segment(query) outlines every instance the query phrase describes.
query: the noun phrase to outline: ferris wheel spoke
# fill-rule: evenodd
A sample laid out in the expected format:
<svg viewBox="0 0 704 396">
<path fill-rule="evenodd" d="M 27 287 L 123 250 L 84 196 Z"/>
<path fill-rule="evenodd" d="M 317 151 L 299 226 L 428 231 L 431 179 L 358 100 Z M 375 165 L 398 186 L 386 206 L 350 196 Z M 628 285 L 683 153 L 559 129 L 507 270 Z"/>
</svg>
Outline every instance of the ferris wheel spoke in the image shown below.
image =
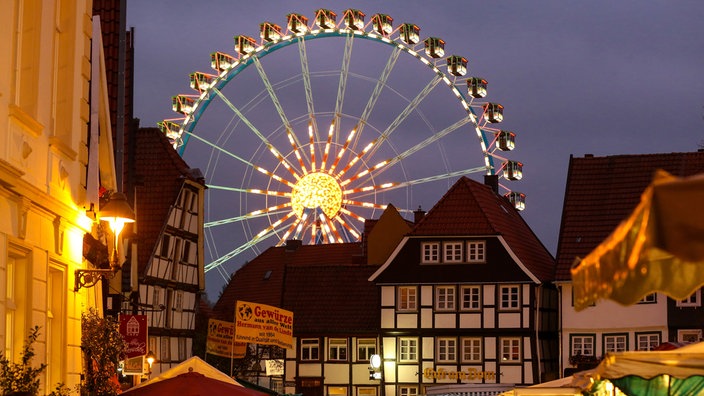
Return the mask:
<svg viewBox="0 0 704 396">
<path fill-rule="evenodd" d="M 354 200 L 348 199 L 346 199 L 342 201 L 344 205 L 349 205 L 359 207 L 367 208 L 382 209 L 386 209 L 387 205 L 378 204 L 373 202 L 361 201 Z"/>
<path fill-rule="evenodd" d="M 309 121 L 309 128 L 312 132 L 316 140 L 318 140 L 318 132 L 317 123 L 315 117 L 315 109 L 312 92 L 307 52 L 304 38 L 299 38 L 298 43 L 300 63 L 301 63 L 302 76 L 308 112 L 310 120 Z M 314 162 L 314 158 L 310 161 Z"/>
<path fill-rule="evenodd" d="M 264 84 L 269 95 L 278 113 L 285 128 L 289 130 L 293 130 L 293 128 L 286 116 L 284 110 L 278 97 L 258 57 L 254 57 L 253 60 L 255 67 L 259 74 L 260 78 Z M 296 141 L 296 143 L 300 146 L 300 142 Z M 294 134 L 294 139 L 297 139 Z"/>
<path fill-rule="evenodd" d="M 277 244 L 276 246 L 280 246 L 284 244 L 288 239 L 288 238 L 293 232 L 300 223 L 301 221 L 302 220 L 297 217 L 296 217 L 293 222 L 286 231 L 283 235 L 281 239 Z"/>
<path fill-rule="evenodd" d="M 240 222 L 255 218 L 267 216 L 272 215 L 276 215 L 286 213 L 280 210 L 291 206 L 290 202 L 283 204 L 271 207 L 261 210 L 253 211 L 243 215 L 207 222 L 204 223 L 204 228 L 208 228 Z"/>
<path fill-rule="evenodd" d="M 233 158 L 234 158 L 250 167 L 255 167 L 252 163 L 221 147 L 207 140 L 196 134 L 189 132 L 184 132 L 189 138 L 193 138 L 220 152 L 225 154 Z"/>
<path fill-rule="evenodd" d="M 263 241 L 276 234 L 276 230 L 270 230 L 270 231 L 260 236 L 256 236 L 233 250 L 211 262 L 206 265 L 204 269 L 206 273 L 207 272 L 220 266 L 231 259 L 242 253 L 248 249 L 255 246 L 259 243 Z"/>
<path fill-rule="evenodd" d="M 437 84 L 443 80 L 442 76 L 438 74 L 430 81 L 397 117 L 380 136 L 375 142 L 374 147 L 370 150 L 369 155 L 372 156 L 379 147 L 379 145 L 385 141 L 398 127 L 417 107 L 423 100 L 437 85 Z"/>
<path fill-rule="evenodd" d="M 351 32 L 347 34 L 345 41 L 345 45 L 338 86 L 335 109 L 335 113 L 333 117 L 333 122 L 336 127 L 334 141 L 337 142 L 338 140 L 339 118 L 342 111 L 349 72 L 349 66 L 352 52 L 354 35 Z"/>
<path fill-rule="evenodd" d="M 342 227 L 347 230 L 348 234 L 349 232 L 357 241 L 360 237 L 359 229 L 358 231 L 353 225 L 349 224 L 344 220 L 343 216 L 339 215 L 336 219 L 336 221 L 340 223 Z"/>
<path fill-rule="evenodd" d="M 335 160 L 330 168 L 330 173 L 333 173 L 350 144 L 351 140 L 352 140 L 356 133 L 356 129 L 352 129 L 348 135 L 348 136 L 343 146 L 338 151 L 338 153 L 335 159 Z"/>
<path fill-rule="evenodd" d="M 264 195 L 286 197 L 290 197 L 292 192 L 286 192 L 271 190 L 254 189 L 254 188 L 245 189 L 233 187 L 216 185 L 210 184 L 206 186 L 210 189 L 217 190 L 231 191 L 234 192 L 247 193 L 260 195 Z"/>
<path fill-rule="evenodd" d="M 354 149 L 368 120 L 380 96 L 382 91 L 385 86 L 392 71 L 401 52 L 400 47 L 395 47 L 386 63 L 381 75 L 377 82 L 371 95 L 360 117 L 359 124 L 357 128 L 358 132 L 355 142 L 352 147 Z"/>
</svg>

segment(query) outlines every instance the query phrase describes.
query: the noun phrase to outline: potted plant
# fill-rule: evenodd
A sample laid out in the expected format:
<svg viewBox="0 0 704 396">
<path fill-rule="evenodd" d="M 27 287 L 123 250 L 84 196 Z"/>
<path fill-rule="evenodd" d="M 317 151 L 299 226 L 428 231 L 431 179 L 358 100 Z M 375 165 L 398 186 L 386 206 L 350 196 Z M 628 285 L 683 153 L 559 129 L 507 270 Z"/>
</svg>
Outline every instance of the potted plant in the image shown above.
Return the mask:
<svg viewBox="0 0 704 396">
<path fill-rule="evenodd" d="M 38 394 L 40 385 L 40 375 L 46 368 L 47 364 L 41 364 L 36 367 L 32 367 L 31 362 L 35 355 L 33 345 L 39 334 L 39 326 L 35 326 L 30 332 L 28 338 L 25 342 L 20 356 L 21 358 L 19 363 L 12 362 L 5 356 L 0 353 L 0 388 L 3 396 L 34 396 Z"/>
</svg>

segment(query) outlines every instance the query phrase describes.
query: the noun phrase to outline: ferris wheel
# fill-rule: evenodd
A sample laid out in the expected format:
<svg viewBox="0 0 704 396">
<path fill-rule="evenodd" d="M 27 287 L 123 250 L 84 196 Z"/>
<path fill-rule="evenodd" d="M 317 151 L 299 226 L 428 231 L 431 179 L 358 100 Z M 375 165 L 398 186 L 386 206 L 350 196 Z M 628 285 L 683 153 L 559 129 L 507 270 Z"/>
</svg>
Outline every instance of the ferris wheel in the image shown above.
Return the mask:
<svg viewBox="0 0 704 396">
<path fill-rule="evenodd" d="M 306 16 L 294 13 L 287 15 L 285 29 L 270 21 L 259 24 L 259 39 L 244 35 L 234 36 L 234 53 L 212 52 L 210 72 L 192 72 L 189 83 L 194 93 L 172 96 L 172 107 L 180 116 L 158 124 L 190 166 L 201 169 L 206 179 L 205 216 L 206 271 L 216 270 L 227 280 L 229 275 L 223 264 L 235 262 L 239 255 L 250 258 L 267 248 L 296 238 L 306 244 L 355 242 L 361 239 L 366 219 L 376 219 L 389 203 L 407 218 L 424 202 L 427 208 L 433 205 L 459 177 L 465 175 L 496 175 L 502 193 L 520 210 L 524 207 L 525 195 L 508 188 L 501 180 L 519 180 L 522 176 L 522 163 L 504 158 L 502 154 L 515 148 L 515 133 L 495 127 L 503 120 L 503 105 L 483 100 L 487 93 L 487 81 L 480 77 L 467 77 L 468 59 L 460 55 L 445 55 L 445 40 L 432 36 L 421 40 L 419 26 L 407 22 L 394 27 L 391 15 L 375 14 L 365 23 L 366 15 L 361 10 L 347 9 L 339 16 L 333 11 L 319 8 L 310 22 Z"/>
</svg>

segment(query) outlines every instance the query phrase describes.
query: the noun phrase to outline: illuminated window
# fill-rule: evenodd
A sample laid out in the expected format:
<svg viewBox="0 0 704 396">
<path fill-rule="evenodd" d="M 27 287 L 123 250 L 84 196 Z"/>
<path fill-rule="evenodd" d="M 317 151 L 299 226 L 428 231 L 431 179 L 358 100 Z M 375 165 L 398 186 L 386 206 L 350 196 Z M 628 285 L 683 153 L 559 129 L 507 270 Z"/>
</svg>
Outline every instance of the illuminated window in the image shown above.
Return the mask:
<svg viewBox="0 0 704 396">
<path fill-rule="evenodd" d="M 357 361 L 369 361 L 372 355 L 376 354 L 376 339 L 357 339 Z"/>
<path fill-rule="evenodd" d="M 416 287 L 410 286 L 403 286 L 398 288 L 398 298 L 397 309 L 400 311 L 415 311 L 417 308 L 417 291 Z"/>
<path fill-rule="evenodd" d="M 418 340 L 415 338 L 399 338 L 399 362 L 413 362 L 417 361 L 418 357 Z"/>
<path fill-rule="evenodd" d="M 421 262 L 424 263 L 439 263 L 439 256 L 440 242 L 424 242 L 421 246 L 422 253 Z"/>
<path fill-rule="evenodd" d="M 660 345 L 661 341 L 661 334 L 658 332 L 654 333 L 636 333 L 637 351 L 649 351 Z"/>
<path fill-rule="evenodd" d="M 347 361 L 347 339 L 330 339 L 329 344 L 328 359 L 338 361 Z"/>
<path fill-rule="evenodd" d="M 454 338 L 437 338 L 437 362 L 455 362 L 456 358 L 457 340 Z"/>
<path fill-rule="evenodd" d="M 377 389 L 374 387 L 358 387 L 357 390 L 357 396 L 377 396 Z"/>
<path fill-rule="evenodd" d="M 458 263 L 463 261 L 463 242 L 443 242 L 443 263 Z"/>
<path fill-rule="evenodd" d="M 435 304 L 436 310 L 445 311 L 451 310 L 455 310 L 455 286 L 437 286 L 435 290 L 436 293 L 435 298 L 436 302 Z"/>
<path fill-rule="evenodd" d="M 702 341 L 702 329 L 684 329 L 677 331 L 677 338 L 678 342 L 692 343 Z"/>
<path fill-rule="evenodd" d="M 482 263 L 486 262 L 485 249 L 485 241 L 469 241 L 467 244 L 467 261 L 471 263 Z"/>
<path fill-rule="evenodd" d="M 594 356 L 595 339 L 595 335 L 570 335 L 571 349 L 571 356 L 581 355 L 582 356 Z"/>
<path fill-rule="evenodd" d="M 481 308 L 481 286 L 461 286 L 461 297 L 462 301 L 461 309 L 466 311 L 477 310 Z"/>
<path fill-rule="evenodd" d="M 603 344 L 604 354 L 611 352 L 619 352 L 626 351 L 628 347 L 627 344 L 627 334 L 605 334 L 603 340 Z"/>
<path fill-rule="evenodd" d="M 319 360 L 319 339 L 301 339 L 301 360 L 313 361 L 314 360 Z"/>
<path fill-rule="evenodd" d="M 330 396 L 347 396 L 347 394 L 348 390 L 346 386 L 327 386 L 327 395 Z"/>
<path fill-rule="evenodd" d="M 515 310 L 519 309 L 520 305 L 520 287 L 516 285 L 512 285 L 508 286 L 500 286 L 500 302 L 499 306 L 500 310 Z"/>
<path fill-rule="evenodd" d="M 521 338 L 501 338 L 501 360 L 504 362 L 521 362 L 520 344 Z"/>
<path fill-rule="evenodd" d="M 461 344 L 462 352 L 461 359 L 463 363 L 476 363 L 482 361 L 482 342 L 481 338 L 471 338 L 467 337 L 461 339 Z"/>
</svg>

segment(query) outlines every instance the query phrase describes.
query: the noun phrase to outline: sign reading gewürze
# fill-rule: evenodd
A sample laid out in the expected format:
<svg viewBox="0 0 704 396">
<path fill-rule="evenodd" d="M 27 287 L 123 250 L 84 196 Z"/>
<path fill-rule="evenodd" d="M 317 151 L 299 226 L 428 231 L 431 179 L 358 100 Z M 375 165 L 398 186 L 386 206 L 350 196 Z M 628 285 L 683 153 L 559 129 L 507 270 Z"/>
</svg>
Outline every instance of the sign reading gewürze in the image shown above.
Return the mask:
<svg viewBox="0 0 704 396">
<path fill-rule="evenodd" d="M 292 338 L 293 318 L 293 313 L 283 309 L 263 304 L 254 303 L 243 301 L 237 301 L 235 313 L 235 340 L 238 341 L 266 345 L 277 345 L 283 348 L 289 349 L 293 348 Z"/>
</svg>

